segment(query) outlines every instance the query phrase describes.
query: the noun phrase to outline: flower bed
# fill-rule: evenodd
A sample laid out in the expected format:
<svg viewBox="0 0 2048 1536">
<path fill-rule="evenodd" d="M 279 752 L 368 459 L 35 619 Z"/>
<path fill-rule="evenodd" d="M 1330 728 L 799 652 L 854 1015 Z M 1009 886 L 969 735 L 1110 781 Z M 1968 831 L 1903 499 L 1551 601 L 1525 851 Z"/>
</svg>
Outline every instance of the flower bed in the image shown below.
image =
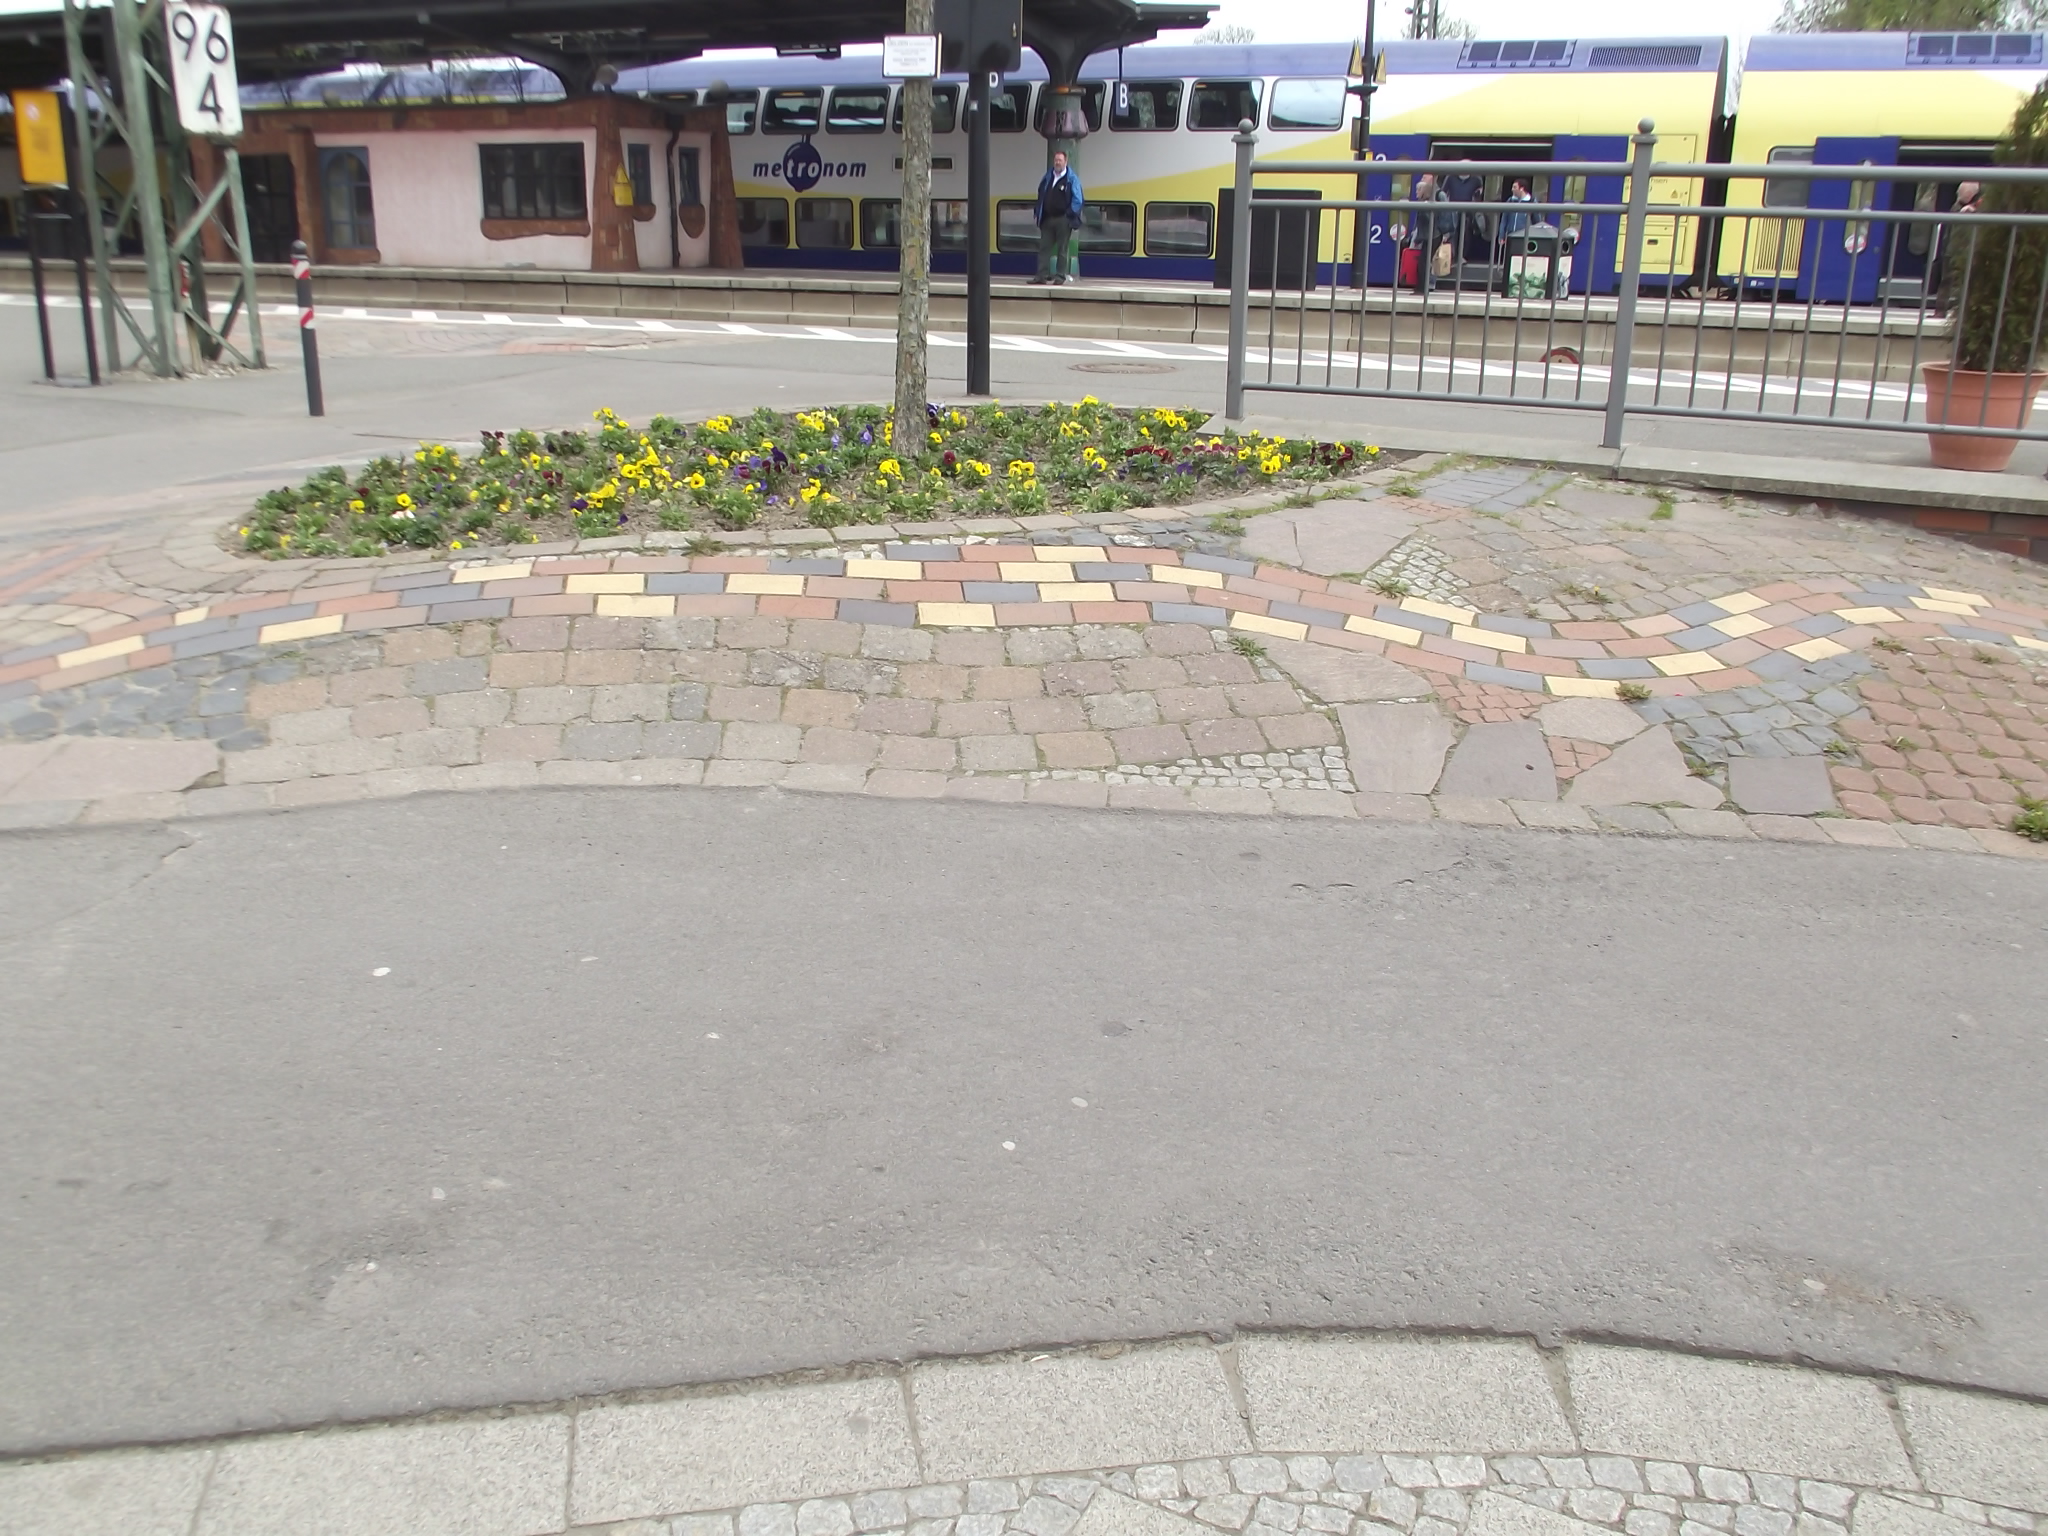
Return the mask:
<svg viewBox="0 0 2048 1536">
<path fill-rule="evenodd" d="M 398 548 L 465 548 L 648 531 L 778 529 L 1119 510 L 1225 496 L 1269 486 L 1315 483 L 1370 468 L 1380 450 L 1363 445 L 1203 432 L 1206 413 L 1196 410 L 1115 408 L 1089 397 L 1072 406 L 929 408 L 924 451 L 906 460 L 891 450 L 891 413 L 879 406 L 718 417 L 690 426 L 659 415 L 642 430 L 601 408 L 592 431 L 486 432 L 472 456 L 446 445 L 425 444 L 408 459 L 379 458 L 354 474 L 336 466 L 261 497 L 238 535 L 243 548 L 273 557 L 370 556 Z"/>
</svg>

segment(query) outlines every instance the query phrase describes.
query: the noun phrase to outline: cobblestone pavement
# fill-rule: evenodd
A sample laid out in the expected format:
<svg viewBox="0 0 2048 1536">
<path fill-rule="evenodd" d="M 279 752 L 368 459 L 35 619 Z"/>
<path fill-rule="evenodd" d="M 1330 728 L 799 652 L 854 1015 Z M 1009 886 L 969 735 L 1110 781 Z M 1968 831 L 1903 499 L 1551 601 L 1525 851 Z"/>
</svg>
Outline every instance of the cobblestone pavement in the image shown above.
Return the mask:
<svg viewBox="0 0 2048 1536">
<path fill-rule="evenodd" d="M 1546 1353 L 1509 1338 L 1249 1335 L 1225 1345 L 1190 1342 L 1016 1354 L 501 1413 L 0 1464 L 9 1533 L 330 1531 L 342 1536 L 507 1536 L 568 1531 L 636 1536 L 1416 1536 L 2037 1536 L 2048 1508 L 2048 1408 L 2011 1400 L 1787 1367 L 1574 1343 Z"/>
<path fill-rule="evenodd" d="M 1422 461 L 1382 469 L 1319 504 L 1223 503 L 1138 522 L 1128 514 L 928 526 L 803 531 L 709 555 L 663 535 L 438 558 L 264 563 L 223 552 L 213 522 L 134 548 L 59 546 L 0 569 L 0 823 L 20 825 L 259 808 L 431 790 L 557 783 L 696 783 L 1226 812 L 1449 819 L 1550 828 L 2035 852 L 2007 830 L 2024 802 L 2048 798 L 2048 576 L 2022 562 L 1903 530 L 1759 504 L 1621 492 L 1541 469 Z"/>
</svg>

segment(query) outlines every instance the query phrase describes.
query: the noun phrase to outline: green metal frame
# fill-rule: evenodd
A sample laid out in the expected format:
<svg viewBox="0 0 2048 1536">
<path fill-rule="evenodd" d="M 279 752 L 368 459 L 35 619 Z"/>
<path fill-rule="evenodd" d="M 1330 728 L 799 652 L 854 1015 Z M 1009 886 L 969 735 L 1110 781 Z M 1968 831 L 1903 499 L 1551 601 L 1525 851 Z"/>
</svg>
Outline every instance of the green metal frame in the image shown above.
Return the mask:
<svg viewBox="0 0 2048 1536">
<path fill-rule="evenodd" d="M 179 124 L 161 50 L 163 0 L 110 0 L 113 80 L 94 71 L 83 43 L 87 13 L 80 0 L 64 0 L 64 23 L 77 153 L 109 373 L 122 369 L 124 327 L 136 348 L 136 365 L 168 378 L 227 356 L 244 367 L 267 367 L 238 151 L 225 145 L 222 173 L 211 190 L 201 194 L 191 174 L 190 142 Z M 239 268 L 225 316 L 215 326 L 199 244 L 207 223 L 217 222 Z M 115 288 L 112 265 L 123 232 L 133 228 L 142 246 L 148 297 L 146 321 Z M 127 149 L 131 168 L 130 187 L 116 199 L 98 170 L 102 152 L 117 143 Z M 232 339 L 236 322 L 246 314 L 247 352 Z M 189 341 L 182 349 L 175 340 L 181 319 Z M 111 223 L 100 213 L 108 201 L 115 203 Z M 170 177 L 170 200 L 164 198 L 164 173 Z"/>
</svg>

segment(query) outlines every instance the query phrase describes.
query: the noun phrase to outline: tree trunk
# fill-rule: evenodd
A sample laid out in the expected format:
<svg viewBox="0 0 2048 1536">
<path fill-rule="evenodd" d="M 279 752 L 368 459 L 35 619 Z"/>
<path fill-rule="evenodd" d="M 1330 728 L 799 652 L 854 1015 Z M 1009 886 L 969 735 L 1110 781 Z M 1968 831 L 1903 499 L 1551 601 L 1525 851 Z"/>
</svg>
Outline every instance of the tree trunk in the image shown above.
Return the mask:
<svg viewBox="0 0 2048 1536">
<path fill-rule="evenodd" d="M 928 358 L 927 347 L 930 271 L 930 210 L 933 83 L 928 79 L 906 80 L 902 92 L 903 136 L 903 188 L 898 226 L 900 242 L 900 283 L 892 447 L 904 460 L 920 452 L 927 443 Z M 934 0 L 906 0 L 905 31 L 925 35 L 936 32 Z"/>
</svg>

